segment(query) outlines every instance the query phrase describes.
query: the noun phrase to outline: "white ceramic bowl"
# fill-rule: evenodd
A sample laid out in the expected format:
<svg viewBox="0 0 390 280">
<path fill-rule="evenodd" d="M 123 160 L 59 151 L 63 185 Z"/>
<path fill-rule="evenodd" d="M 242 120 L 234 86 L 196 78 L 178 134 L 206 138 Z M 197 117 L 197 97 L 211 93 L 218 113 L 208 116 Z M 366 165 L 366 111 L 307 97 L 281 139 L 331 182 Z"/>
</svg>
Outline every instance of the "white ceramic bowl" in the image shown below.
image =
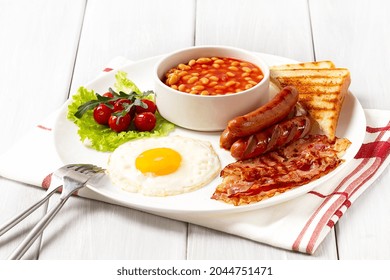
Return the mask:
<svg viewBox="0 0 390 280">
<path fill-rule="evenodd" d="M 193 130 L 202 131 L 220 131 L 225 129 L 228 121 L 235 117 L 249 112 L 264 104 L 268 97 L 269 85 L 269 68 L 263 60 L 254 54 L 244 50 L 232 47 L 218 46 L 197 46 L 176 51 L 165 56 L 156 64 L 154 76 L 154 81 L 156 97 L 156 103 L 159 111 L 162 116 L 169 121 L 181 127 Z M 250 62 L 259 67 L 264 74 L 264 78 L 256 85 L 251 88 L 241 92 L 228 94 L 209 96 L 190 94 L 176 90 L 168 86 L 162 81 L 167 71 L 181 63 L 187 64 L 191 59 L 196 59 L 202 57 L 229 57 Z"/>
</svg>

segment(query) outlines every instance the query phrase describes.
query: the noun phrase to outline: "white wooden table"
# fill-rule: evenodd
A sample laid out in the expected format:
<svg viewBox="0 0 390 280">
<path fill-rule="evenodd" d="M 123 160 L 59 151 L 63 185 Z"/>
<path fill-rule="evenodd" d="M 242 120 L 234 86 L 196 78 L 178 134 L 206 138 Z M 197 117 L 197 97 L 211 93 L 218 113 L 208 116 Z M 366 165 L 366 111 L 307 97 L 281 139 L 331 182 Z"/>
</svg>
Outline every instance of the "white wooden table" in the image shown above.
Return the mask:
<svg viewBox="0 0 390 280">
<path fill-rule="evenodd" d="M 58 107 L 80 86 L 94 78 L 110 59 L 116 56 L 123 56 L 135 61 L 193 45 L 220 44 L 244 48 L 251 51 L 267 53 L 302 61 L 332 59 L 336 64 L 349 68 L 352 74 L 351 90 L 365 108 L 390 109 L 390 2 L 385 0 L 299 0 L 295 1 L 237 0 L 101 0 L 59 1 L 41 0 L 0 0 L 0 118 L 1 122 L 0 154 L 6 150 L 29 129 Z M 127 208 L 81 198 L 72 198 L 26 255 L 26 259 L 257 259 L 390 259 L 390 190 L 389 186 L 390 172 L 389 167 L 344 215 L 313 256 L 282 250 L 198 226 L 156 216 Z M 9 217 L 25 208 L 42 195 L 43 189 L 0 178 L 0 224 Z M 0 238 L 0 259 L 5 259 L 44 212 L 43 208 L 14 229 L 19 235 L 7 234 Z"/>
</svg>

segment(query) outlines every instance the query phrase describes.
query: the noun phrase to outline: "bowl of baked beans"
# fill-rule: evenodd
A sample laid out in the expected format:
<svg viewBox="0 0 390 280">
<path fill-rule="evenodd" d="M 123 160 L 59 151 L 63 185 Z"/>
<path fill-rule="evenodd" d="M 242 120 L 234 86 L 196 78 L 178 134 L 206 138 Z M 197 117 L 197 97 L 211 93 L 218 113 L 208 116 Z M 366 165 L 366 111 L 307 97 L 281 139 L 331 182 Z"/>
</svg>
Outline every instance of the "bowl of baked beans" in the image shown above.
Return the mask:
<svg viewBox="0 0 390 280">
<path fill-rule="evenodd" d="M 269 67 L 258 55 L 239 48 L 220 46 L 197 46 L 176 51 L 165 56 L 155 65 L 155 85 L 156 101 L 159 112 L 166 119 L 179 126 L 189 129 L 200 131 L 220 131 L 225 129 L 228 121 L 237 116 L 245 114 L 259 107 L 267 101 L 269 86 Z"/>
</svg>

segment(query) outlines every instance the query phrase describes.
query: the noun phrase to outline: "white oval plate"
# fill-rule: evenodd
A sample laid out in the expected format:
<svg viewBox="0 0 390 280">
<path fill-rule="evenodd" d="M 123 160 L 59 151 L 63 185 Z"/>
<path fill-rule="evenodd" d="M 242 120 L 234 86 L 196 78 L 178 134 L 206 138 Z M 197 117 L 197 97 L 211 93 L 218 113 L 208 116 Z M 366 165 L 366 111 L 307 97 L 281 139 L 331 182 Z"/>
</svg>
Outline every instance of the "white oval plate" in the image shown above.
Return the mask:
<svg viewBox="0 0 390 280">
<path fill-rule="evenodd" d="M 111 184 L 110 180 L 107 176 L 100 182 L 90 182 L 87 187 L 103 196 L 107 199 L 125 206 L 142 210 L 160 213 L 202 213 L 225 212 L 236 212 L 252 210 L 279 204 L 305 194 L 342 170 L 353 158 L 359 149 L 364 139 L 366 123 L 365 115 L 360 102 L 350 93 L 346 98 L 343 106 L 337 130 L 337 137 L 347 137 L 352 143 L 344 156 L 345 162 L 334 171 L 310 183 L 257 203 L 240 206 L 235 206 L 211 199 L 210 198 L 222 178 L 217 177 L 206 186 L 196 191 L 180 195 L 164 197 L 150 197 L 135 193 L 129 193 Z M 54 139 L 58 155 L 64 164 L 75 163 L 92 163 L 106 168 L 109 153 L 98 152 L 87 147 L 82 144 L 77 133 L 77 126 L 66 118 L 69 101 L 64 104 L 56 122 L 54 129 Z M 129 78 L 143 91 L 153 89 L 152 72 L 155 64 L 160 57 L 155 57 L 126 65 L 119 70 L 127 72 Z M 175 134 L 200 139 L 207 140 L 212 144 L 220 159 L 223 167 L 234 161 L 228 152 L 219 147 L 219 132 L 197 132 L 179 128 L 170 134 Z M 93 89 L 101 94 L 114 84 L 116 71 L 112 71 L 84 86 L 89 89 Z M 297 62 L 286 58 L 263 54 L 258 54 L 270 65 L 290 63 Z M 271 94 L 275 92 L 275 88 L 270 90 Z"/>
</svg>

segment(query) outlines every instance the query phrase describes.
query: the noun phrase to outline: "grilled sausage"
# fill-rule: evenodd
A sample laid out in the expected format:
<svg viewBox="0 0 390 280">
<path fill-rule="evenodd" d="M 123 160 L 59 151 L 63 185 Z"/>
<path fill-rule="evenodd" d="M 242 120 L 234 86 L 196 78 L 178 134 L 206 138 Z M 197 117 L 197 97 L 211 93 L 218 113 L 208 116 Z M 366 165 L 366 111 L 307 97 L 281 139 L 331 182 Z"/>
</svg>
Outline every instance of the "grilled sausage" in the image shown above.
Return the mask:
<svg viewBox="0 0 390 280">
<path fill-rule="evenodd" d="M 238 137 L 233 136 L 229 128 L 226 128 L 222 133 L 220 137 L 220 147 L 224 149 L 229 150 L 233 144 L 235 142 L 240 138 Z"/>
<path fill-rule="evenodd" d="M 239 139 L 232 144 L 230 151 L 233 157 L 238 160 L 242 160 L 252 158 L 260 155 L 269 151 L 274 150 L 298 139 L 306 136 L 310 130 L 311 122 L 307 116 L 299 116 L 284 121 L 252 135 Z"/>
<path fill-rule="evenodd" d="M 241 137 L 248 136 L 264 129 L 279 122 L 287 117 L 296 104 L 298 100 L 298 92 L 294 87 L 288 86 L 282 89 L 277 95 L 266 104 L 251 112 L 245 115 L 237 117 L 229 121 L 227 128 L 230 130 L 230 134 L 235 137 Z"/>
</svg>

